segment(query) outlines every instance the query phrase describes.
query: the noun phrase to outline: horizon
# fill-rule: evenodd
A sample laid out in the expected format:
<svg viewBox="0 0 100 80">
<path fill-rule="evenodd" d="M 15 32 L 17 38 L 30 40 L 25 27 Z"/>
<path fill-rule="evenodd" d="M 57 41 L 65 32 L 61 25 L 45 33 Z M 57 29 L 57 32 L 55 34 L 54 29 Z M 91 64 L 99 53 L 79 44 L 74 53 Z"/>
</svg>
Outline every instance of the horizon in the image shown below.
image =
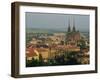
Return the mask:
<svg viewBox="0 0 100 80">
<path fill-rule="evenodd" d="M 52 30 L 63 31 L 67 31 L 69 24 L 71 28 L 72 29 L 75 24 L 75 26 L 76 30 L 81 31 L 89 32 L 89 15 L 83 15 L 69 14 L 61 14 L 47 13 L 36 13 L 26 12 L 25 17 L 26 15 L 25 19 L 26 17 L 25 21 L 26 19 L 26 29 L 32 28 L 35 29 L 41 29 Z"/>
</svg>

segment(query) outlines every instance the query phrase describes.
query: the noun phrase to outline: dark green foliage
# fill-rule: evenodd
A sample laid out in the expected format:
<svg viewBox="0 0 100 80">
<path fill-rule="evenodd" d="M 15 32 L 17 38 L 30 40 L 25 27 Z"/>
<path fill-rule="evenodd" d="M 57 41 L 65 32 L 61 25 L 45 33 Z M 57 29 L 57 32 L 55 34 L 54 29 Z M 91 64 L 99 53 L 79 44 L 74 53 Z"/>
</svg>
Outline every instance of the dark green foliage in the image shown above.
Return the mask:
<svg viewBox="0 0 100 80">
<path fill-rule="evenodd" d="M 63 65 L 75 65 L 80 64 L 82 63 L 77 60 L 79 59 L 78 52 L 64 52 L 64 54 L 62 55 L 57 55 L 53 58 L 52 59 L 48 59 L 47 62 L 44 62 L 44 61 L 41 54 L 39 56 L 39 60 L 33 60 L 35 59 L 30 60 L 26 60 L 26 67 L 30 67 L 41 66 L 50 66 Z"/>
<path fill-rule="evenodd" d="M 80 48 L 81 49 L 87 48 L 87 47 L 84 40 L 80 40 L 78 45 Z"/>
<path fill-rule="evenodd" d="M 35 60 L 33 59 L 31 60 L 27 60 L 26 63 L 26 67 L 28 67 L 39 66 L 41 62 L 39 60 Z"/>
</svg>

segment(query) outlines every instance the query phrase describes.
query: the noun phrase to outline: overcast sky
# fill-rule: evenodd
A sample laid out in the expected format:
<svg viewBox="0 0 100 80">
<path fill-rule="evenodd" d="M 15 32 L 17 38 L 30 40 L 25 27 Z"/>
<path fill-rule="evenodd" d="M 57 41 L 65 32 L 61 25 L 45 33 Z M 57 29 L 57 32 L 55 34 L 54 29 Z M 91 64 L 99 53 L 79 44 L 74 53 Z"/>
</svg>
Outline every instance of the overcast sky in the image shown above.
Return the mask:
<svg viewBox="0 0 100 80">
<path fill-rule="evenodd" d="M 53 29 L 64 30 L 65 32 L 65 28 L 67 31 L 68 25 L 69 21 L 72 29 L 73 26 L 73 21 L 74 21 L 76 29 L 76 30 L 83 31 L 88 31 L 89 29 L 89 15 L 79 15 L 71 14 L 73 15 L 67 14 L 58 14 L 44 13 L 34 13 L 26 12 L 25 17 L 26 15 L 26 20 L 25 18 L 26 24 L 26 28 L 36 28 L 45 29 L 43 28 L 49 29 Z"/>
</svg>

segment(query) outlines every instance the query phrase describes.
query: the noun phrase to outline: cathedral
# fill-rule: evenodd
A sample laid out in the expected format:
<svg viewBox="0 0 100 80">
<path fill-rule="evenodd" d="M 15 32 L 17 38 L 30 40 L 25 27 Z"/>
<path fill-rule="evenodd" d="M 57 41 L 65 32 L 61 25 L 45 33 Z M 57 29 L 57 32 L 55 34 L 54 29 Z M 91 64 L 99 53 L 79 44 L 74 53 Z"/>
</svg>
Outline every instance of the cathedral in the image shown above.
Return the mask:
<svg viewBox="0 0 100 80">
<path fill-rule="evenodd" d="M 66 44 L 70 44 L 74 45 L 77 44 L 77 43 L 81 38 L 80 32 L 76 30 L 74 21 L 73 24 L 73 26 L 70 25 L 70 21 L 68 24 L 68 30 L 66 34 L 66 38 L 65 41 L 66 39 Z M 72 30 L 71 28 L 72 26 Z"/>
</svg>

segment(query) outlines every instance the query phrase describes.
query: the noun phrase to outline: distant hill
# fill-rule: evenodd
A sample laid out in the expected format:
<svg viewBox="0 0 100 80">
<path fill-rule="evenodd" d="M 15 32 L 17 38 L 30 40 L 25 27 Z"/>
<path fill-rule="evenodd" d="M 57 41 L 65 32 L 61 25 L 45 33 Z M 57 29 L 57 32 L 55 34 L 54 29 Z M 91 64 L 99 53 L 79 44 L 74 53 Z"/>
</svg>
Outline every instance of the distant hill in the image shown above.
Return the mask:
<svg viewBox="0 0 100 80">
<path fill-rule="evenodd" d="M 49 29 L 44 29 L 32 28 L 26 28 L 26 32 L 31 33 L 55 33 L 66 32 L 66 31 L 61 30 Z"/>
<path fill-rule="evenodd" d="M 61 28 L 57 29 L 59 28 L 55 29 L 57 28 L 52 29 L 44 28 L 26 28 L 26 32 L 31 33 L 62 33 L 63 31 L 63 33 L 67 32 L 67 29 L 63 29 Z M 79 30 L 81 33 L 86 33 L 84 34 L 89 33 L 89 31 Z"/>
</svg>

